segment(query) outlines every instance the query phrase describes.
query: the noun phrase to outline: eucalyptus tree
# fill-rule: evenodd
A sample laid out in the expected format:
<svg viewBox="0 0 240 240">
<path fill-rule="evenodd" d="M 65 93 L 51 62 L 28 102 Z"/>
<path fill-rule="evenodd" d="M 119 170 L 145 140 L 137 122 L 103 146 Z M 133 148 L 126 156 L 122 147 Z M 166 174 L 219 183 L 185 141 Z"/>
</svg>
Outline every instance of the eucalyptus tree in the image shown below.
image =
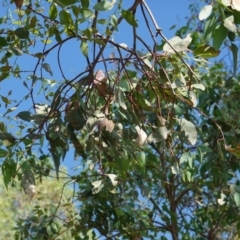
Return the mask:
<svg viewBox="0 0 240 240">
<path fill-rule="evenodd" d="M 21 99 L 10 91 L 1 97 L 5 110 L 0 128 L 2 170 L 5 186 L 13 184 L 17 175 L 26 193 L 34 194 L 38 187 L 34 180 L 36 176 L 44 182 L 52 167 L 44 160 L 51 156 L 58 180 L 61 160 L 68 161 L 73 156 L 79 169 L 71 173 L 65 184 L 74 182 L 74 193 L 72 197 L 77 212 L 64 219 L 61 227 L 71 230 L 71 239 L 223 239 L 236 237 L 239 231 L 238 208 L 240 204 L 240 194 L 238 176 L 240 150 L 238 139 L 239 132 L 236 100 L 239 92 L 238 49 L 240 14 L 238 1 L 221 0 L 212 2 L 204 1 L 203 7 L 189 6 L 191 14 L 186 25 L 176 31 L 176 36 L 170 39 L 166 38 L 151 9 L 150 2 L 144 0 L 126 1 L 117 0 L 91 1 L 87 0 L 21 1 L 15 0 L 19 20 L 14 20 L 11 14 L 0 19 L 1 27 L 0 45 L 1 57 L 0 79 L 3 83 L 11 79 L 22 83 L 24 94 Z M 49 214 L 44 228 L 35 229 L 35 233 L 48 239 L 60 239 L 62 232 L 50 227 L 57 222 L 54 212 L 52 218 Z M 76 61 L 78 56 L 81 67 L 73 71 L 65 68 L 69 61 Z M 127 43 L 113 39 L 116 33 L 125 37 L 127 32 Z M 222 52 L 230 56 L 231 65 L 222 59 Z M 13 122 L 14 131 L 6 124 L 8 120 Z M 24 236 L 29 238 L 32 233 L 28 230 Z M 9 28 L 11 24 L 16 25 L 15 31 Z M 30 224 L 35 219 L 29 218 L 25 220 Z M 64 46 L 69 49 L 63 57 Z M 6 1 L 6 8 L 11 7 Z"/>
</svg>

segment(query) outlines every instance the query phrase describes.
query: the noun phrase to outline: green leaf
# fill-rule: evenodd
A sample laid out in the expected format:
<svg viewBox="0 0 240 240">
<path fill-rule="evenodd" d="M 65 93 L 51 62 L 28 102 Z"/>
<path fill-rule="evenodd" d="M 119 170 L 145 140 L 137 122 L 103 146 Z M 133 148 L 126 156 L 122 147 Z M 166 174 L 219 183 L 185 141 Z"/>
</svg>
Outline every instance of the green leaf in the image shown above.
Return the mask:
<svg viewBox="0 0 240 240">
<path fill-rule="evenodd" d="M 15 31 L 15 35 L 16 34 L 18 38 L 23 39 L 28 39 L 29 37 L 29 32 L 26 28 L 22 27 L 19 28 L 18 27 Z"/>
<path fill-rule="evenodd" d="M 22 169 L 22 174 L 21 185 L 24 190 L 25 194 L 32 199 L 36 192 L 35 182 L 35 178 L 33 172 L 31 170 L 30 166 L 27 166 L 27 169 L 23 164 Z M 29 165 L 30 164 L 25 164 L 25 165 Z"/>
<path fill-rule="evenodd" d="M 205 24 L 204 29 L 204 38 L 207 44 L 211 39 L 213 34 L 216 27 L 217 20 L 215 16 L 216 15 L 213 15 L 209 18 L 208 18 Z"/>
<path fill-rule="evenodd" d="M 45 63 L 42 64 L 42 66 L 46 72 L 50 73 L 51 76 L 53 76 L 53 74 L 51 68 L 49 64 L 45 62 Z"/>
<path fill-rule="evenodd" d="M 0 149 L 0 158 L 5 157 L 8 155 L 8 151 L 4 150 L 5 149 Z"/>
<path fill-rule="evenodd" d="M 47 132 L 46 135 L 47 140 L 49 141 L 50 147 L 50 151 L 52 155 L 53 160 L 55 167 L 57 178 L 58 180 L 59 174 L 60 160 L 61 158 L 64 159 L 66 155 L 67 149 L 68 151 L 68 146 L 67 141 L 64 137 L 59 134 L 55 134 Z"/>
<path fill-rule="evenodd" d="M 82 8 L 81 10 L 80 8 L 80 11 L 81 15 L 85 18 L 94 18 L 95 16 L 93 12 L 89 9 Z"/>
<path fill-rule="evenodd" d="M 62 24 L 67 26 L 72 25 L 74 26 L 73 20 L 72 19 L 70 13 L 63 9 L 64 10 L 61 10 L 59 14 L 60 22 Z"/>
<path fill-rule="evenodd" d="M 145 167 L 146 163 L 146 156 L 145 152 L 141 151 L 140 152 L 138 156 L 138 162 L 140 167 L 143 168 Z"/>
<path fill-rule="evenodd" d="M 35 15 L 31 18 L 30 23 L 30 28 L 34 28 L 36 25 L 37 21 L 37 17 Z"/>
<path fill-rule="evenodd" d="M 230 16 L 226 18 L 225 18 L 224 22 L 224 26 L 229 30 L 235 33 L 237 32 L 237 28 L 234 22 L 234 16 L 232 15 Z"/>
<path fill-rule="evenodd" d="M 5 133 L 0 133 L 0 138 L 3 142 L 3 143 L 6 147 L 10 147 L 14 145 L 16 142 L 16 138 L 10 133 L 9 133 L 3 132 Z"/>
<path fill-rule="evenodd" d="M 213 9 L 212 5 L 208 5 L 204 6 L 201 10 L 199 14 L 199 20 L 201 21 L 208 18 L 211 14 L 212 13 L 212 9 Z"/>
<path fill-rule="evenodd" d="M 52 21 L 56 19 L 58 15 L 58 13 L 57 8 L 55 3 L 53 3 L 50 7 L 49 12 L 49 16 Z"/>
<path fill-rule="evenodd" d="M 7 98 L 3 96 L 1 96 L 2 101 L 7 104 L 11 104 L 11 100 L 10 100 Z"/>
<path fill-rule="evenodd" d="M 0 71 L 3 72 L 9 72 L 12 68 L 12 66 L 2 66 L 1 68 L 0 66 Z"/>
<path fill-rule="evenodd" d="M 189 152 L 184 152 L 180 158 L 180 163 L 188 162 L 188 160 L 191 156 Z"/>
<path fill-rule="evenodd" d="M 240 144 L 238 144 L 236 148 L 226 147 L 225 148 L 226 150 L 230 152 L 230 153 L 234 155 L 238 158 L 240 158 Z"/>
<path fill-rule="evenodd" d="M 127 107 L 124 100 L 124 93 L 119 89 L 117 92 L 116 98 L 116 102 L 119 103 L 120 107 L 122 107 L 125 111 L 127 108 Z"/>
<path fill-rule="evenodd" d="M 4 183 L 7 188 L 10 182 L 11 182 L 13 177 L 16 175 L 17 165 L 15 161 L 11 158 L 7 158 L 7 160 L 6 158 L 2 164 L 2 171 Z"/>
<path fill-rule="evenodd" d="M 98 11 L 107 11 L 112 9 L 115 3 L 115 1 L 111 1 L 113 2 L 106 0 L 104 0 L 100 2 L 96 4 L 95 4 L 93 8 Z"/>
<path fill-rule="evenodd" d="M 118 30 L 118 21 L 116 16 L 114 15 L 112 15 L 110 20 L 111 24 L 114 28 L 117 32 Z"/>
<path fill-rule="evenodd" d="M 192 145 L 196 144 L 197 140 L 197 131 L 195 125 L 191 122 L 183 118 L 180 120 L 179 120 L 181 128 L 182 129 L 180 130 L 185 132 L 185 136 L 188 138 L 188 142 Z"/>
<path fill-rule="evenodd" d="M 31 122 L 30 121 L 32 120 L 32 116 L 30 112 L 26 111 L 21 111 L 23 112 L 18 113 L 17 117 L 25 121 Z"/>
<path fill-rule="evenodd" d="M 5 38 L 1 37 L 0 38 L 0 48 L 3 47 L 8 46 L 8 44 Z"/>
<path fill-rule="evenodd" d="M 89 0 L 81 0 L 81 4 L 83 8 L 89 8 Z"/>
<path fill-rule="evenodd" d="M 204 46 L 200 46 L 195 49 L 193 53 L 194 53 L 195 56 L 197 56 L 205 58 L 212 58 L 218 56 L 220 52 L 220 50 L 215 50 L 212 46 L 208 45 L 202 45 Z"/>
<path fill-rule="evenodd" d="M 228 31 L 226 27 L 225 28 L 223 24 L 220 24 L 216 29 L 213 36 L 213 46 L 217 51 L 220 48 L 223 42 L 226 38 L 228 35 Z"/>
<path fill-rule="evenodd" d="M 89 56 L 88 55 L 88 42 L 86 40 L 82 40 L 80 47 L 82 52 L 85 57 Z"/>
<path fill-rule="evenodd" d="M 134 15 L 132 12 L 124 10 L 123 9 L 121 14 L 122 16 L 128 23 L 134 27 L 138 27 L 138 25 Z"/>
<path fill-rule="evenodd" d="M 233 71 L 234 75 L 236 74 L 238 62 L 238 49 L 237 45 L 236 45 L 233 43 L 232 43 L 230 48 L 233 56 Z"/>
<path fill-rule="evenodd" d="M 65 6 L 69 6 L 74 4 L 78 2 L 78 0 L 58 0 L 60 4 L 64 5 Z"/>
<path fill-rule="evenodd" d="M 62 87 L 61 85 L 55 92 L 54 95 L 51 105 L 51 111 L 53 111 L 57 110 L 58 107 L 61 101 L 61 97 Z"/>
</svg>

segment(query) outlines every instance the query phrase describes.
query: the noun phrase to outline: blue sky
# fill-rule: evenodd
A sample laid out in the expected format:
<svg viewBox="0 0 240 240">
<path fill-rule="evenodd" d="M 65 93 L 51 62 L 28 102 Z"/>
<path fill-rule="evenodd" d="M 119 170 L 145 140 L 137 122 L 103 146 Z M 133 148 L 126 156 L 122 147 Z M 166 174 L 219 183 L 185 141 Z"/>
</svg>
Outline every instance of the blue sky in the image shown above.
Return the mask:
<svg viewBox="0 0 240 240">
<path fill-rule="evenodd" d="M 176 30 L 177 29 L 185 24 L 186 19 L 185 17 L 189 15 L 188 5 L 193 1 L 187 0 L 170 0 L 166 1 L 154 0 L 146 0 L 160 28 L 162 28 L 163 33 L 168 39 L 173 37 Z M 87 64 L 81 53 L 78 40 L 74 39 L 64 44 L 60 52 L 62 69 L 67 79 L 70 79 L 86 69 Z M 28 73 L 21 75 L 21 79 L 17 79 L 12 77 L 1 82 L 0 87 L 0 96 L 7 96 L 8 92 L 12 90 L 12 94 L 8 97 L 12 100 L 11 106 L 15 106 L 17 102 L 30 92 L 23 84 L 23 80 L 30 86 L 31 82 L 27 80 Z M 43 73 L 46 78 L 61 82 L 63 78 L 60 72 L 57 62 L 57 49 L 53 51 L 46 57 L 45 62 L 49 64 L 53 73 L 53 76 L 46 72 Z M 13 23 L 18 20 L 18 16 L 16 13 L 16 8 L 14 4 L 9 4 L 9 0 L 3 0 L 0 9 L 0 17 L 7 15 L 14 21 L 10 21 L 7 27 L 12 30 L 15 30 L 18 26 Z M 114 33 L 112 38 L 115 42 L 124 43 L 131 47 L 132 39 L 131 40 L 132 30 L 129 25 L 123 22 L 120 26 L 117 32 Z M 9 64 L 13 67 L 17 62 L 23 71 L 24 70 L 32 71 L 36 65 L 38 59 L 25 54 L 19 57 L 12 57 Z M 16 134 L 15 121 L 2 116 L 6 111 L 4 104 L 1 104 L 0 111 L 0 121 L 2 121 L 6 124 L 13 134 Z M 151 40 L 144 21 L 139 17 L 137 33 L 147 42 Z M 19 111 L 27 111 L 31 110 L 32 103 L 29 99 L 23 102 L 10 116 L 12 118 L 17 115 Z M 39 81 L 34 90 L 34 99 L 36 103 L 46 103 L 46 101 L 41 93 L 38 97 L 37 93 L 41 85 Z M 43 45 L 44 44 L 37 39 L 35 47 L 31 48 L 30 50 L 32 54 L 42 51 Z M 72 161 L 73 158 L 71 152 L 63 164 L 69 167 L 78 163 Z M 49 5 L 50 4 L 43 0 L 38 2 L 44 10 L 44 12 L 48 12 Z M 132 1 L 123 1 L 126 9 L 132 4 Z M 53 41 L 52 43 L 47 45 L 46 49 L 50 48 L 55 42 Z M 177 25 L 173 30 L 169 30 L 173 25 Z M 110 53 L 115 49 L 106 49 Z M 101 13 L 103 17 L 105 13 Z M 141 15 L 138 13 L 137 17 Z M 149 21 L 151 23 L 150 18 Z M 154 29 L 153 32 L 155 34 Z"/>
</svg>

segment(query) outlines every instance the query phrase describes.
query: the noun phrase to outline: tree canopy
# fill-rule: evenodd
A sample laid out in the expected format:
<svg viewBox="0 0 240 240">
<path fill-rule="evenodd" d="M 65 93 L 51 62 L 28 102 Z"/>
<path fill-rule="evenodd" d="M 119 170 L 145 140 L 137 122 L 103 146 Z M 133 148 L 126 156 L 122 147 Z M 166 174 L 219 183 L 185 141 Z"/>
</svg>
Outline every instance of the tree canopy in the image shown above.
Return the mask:
<svg viewBox="0 0 240 240">
<path fill-rule="evenodd" d="M 240 89 L 239 60 L 240 6 L 238 0 L 225 0 L 190 2 L 186 24 L 180 27 L 173 26 L 176 35 L 168 39 L 151 8 L 155 5 L 146 0 L 100 0 L 96 1 L 82 0 L 54 0 L 50 1 L 16 0 L 9 2 L 5 0 L 6 16 L 0 17 L 0 69 L 1 95 L 0 150 L 2 176 L 6 189 L 16 188 L 20 185 L 34 205 L 33 215 L 20 217 L 15 220 L 18 227 L 13 229 L 15 239 L 65 239 L 124 239 L 210 239 L 238 239 L 240 232 L 239 208 L 240 204 L 239 158 L 240 154 L 240 123 L 238 114 Z M 41 185 L 48 182 L 54 170 L 56 184 L 63 189 L 70 186 L 74 191 L 66 196 L 66 202 L 62 201 L 62 194 L 52 195 L 52 209 L 45 209 L 44 204 L 49 197 L 42 197 L 35 202 L 36 192 L 41 191 Z M 63 161 L 67 164 L 73 157 L 77 167 L 64 176 L 59 169 Z M 11 12 L 14 2 L 17 9 Z M 171 9 L 162 9 L 168 11 L 171 15 Z"/>
</svg>

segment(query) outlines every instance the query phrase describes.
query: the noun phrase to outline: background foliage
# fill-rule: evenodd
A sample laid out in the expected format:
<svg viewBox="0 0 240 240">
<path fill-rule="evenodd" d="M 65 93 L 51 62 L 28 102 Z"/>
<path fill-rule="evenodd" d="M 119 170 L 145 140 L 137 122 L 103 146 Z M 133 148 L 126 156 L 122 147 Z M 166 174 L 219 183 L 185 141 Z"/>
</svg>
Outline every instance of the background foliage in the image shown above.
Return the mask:
<svg viewBox="0 0 240 240">
<path fill-rule="evenodd" d="M 93 1 L 85 0 L 23 1 L 15 0 L 19 20 L 14 20 L 10 13 L 0 19 L 0 79 L 2 83 L 12 79 L 21 84 L 21 100 L 12 94 L 12 90 L 1 92 L 2 118 L 0 129 L 1 148 L 0 152 L 3 181 L 6 188 L 18 188 L 19 184 L 32 201 L 28 215 L 17 214 L 14 219 L 16 228 L 12 231 L 16 239 L 104 239 L 237 239 L 240 231 L 239 213 L 240 199 L 239 176 L 240 134 L 238 113 L 239 77 L 238 45 L 239 41 L 240 7 L 238 1 L 219 0 L 190 3 L 190 14 L 186 25 L 176 30 L 176 34 L 172 39 L 167 39 L 145 0 L 126 1 L 116 0 Z M 78 165 L 77 169 L 66 174 L 59 174 L 61 162 L 73 157 Z M 78 72 L 66 68 L 63 63 L 64 57 L 70 61 L 73 55 L 79 55 L 81 62 Z M 61 193 L 50 192 L 50 202 L 45 206 L 47 197 L 37 197 L 44 192 L 42 185 L 62 189 Z M 128 37 L 128 45 L 114 40 L 115 33 L 124 34 L 128 31 L 132 33 Z M 77 45 L 76 51 L 62 54 L 68 44 Z M 8 197 L 11 203 L 19 192 L 15 191 Z M 54 168 L 56 181 L 48 181 Z M 140 34 L 142 29 L 148 30 L 148 36 Z M 29 207 L 24 203 L 21 207 L 24 213 Z M 61 73 L 60 77 L 56 77 L 56 68 Z M 9 8 L 9 2 L 4 1 L 5 7 Z M 71 183 L 73 194 L 67 187 Z M 53 56 L 55 61 L 49 61 Z"/>
</svg>

